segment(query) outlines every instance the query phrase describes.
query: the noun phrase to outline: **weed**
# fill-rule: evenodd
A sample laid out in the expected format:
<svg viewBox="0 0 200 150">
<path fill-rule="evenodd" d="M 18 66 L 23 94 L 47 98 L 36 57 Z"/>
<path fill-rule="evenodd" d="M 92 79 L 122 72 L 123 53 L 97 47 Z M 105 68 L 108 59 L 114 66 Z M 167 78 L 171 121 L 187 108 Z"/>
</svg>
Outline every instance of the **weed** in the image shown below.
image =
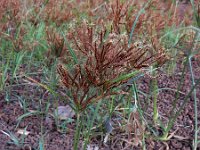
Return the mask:
<svg viewBox="0 0 200 150">
<path fill-rule="evenodd" d="M 198 146 L 198 122 L 197 99 L 199 79 L 195 79 L 194 70 L 191 59 L 198 60 L 199 46 L 199 5 L 195 0 L 191 0 L 191 7 L 188 3 L 188 8 L 192 7 L 193 13 L 190 9 L 180 8 L 183 2 L 175 1 L 168 1 L 163 3 L 157 0 L 142 1 L 120 0 L 74 0 L 70 1 L 66 0 L 41 0 L 27 1 L 1 0 L 0 5 L 0 91 L 7 101 L 11 103 L 12 95 L 18 99 L 23 113 L 18 119 L 19 123 L 22 119 L 33 116 L 44 117 L 50 113 L 53 103 L 57 109 L 62 99 L 76 112 L 76 117 L 71 120 L 70 124 L 75 126 L 74 139 L 73 143 L 74 149 L 78 149 L 82 140 L 84 149 L 88 148 L 92 138 L 96 137 L 96 129 L 101 135 L 106 134 L 104 138 L 104 145 L 108 142 L 110 137 L 117 138 L 111 135 L 117 130 L 118 135 L 128 146 L 141 146 L 145 149 L 149 145 L 144 142 L 149 139 L 168 140 L 176 133 L 169 133 L 181 112 L 184 108 L 192 94 L 194 99 L 195 120 L 194 149 Z M 177 61 L 184 60 L 180 81 L 177 87 L 159 87 L 160 76 L 164 72 L 168 72 L 168 76 L 172 76 L 176 73 Z M 164 123 L 159 105 L 161 102 L 160 95 L 164 91 L 176 92 L 170 114 Z M 188 93 L 182 91 L 188 64 L 190 72 L 192 84 Z M 60 122 L 55 114 L 55 122 L 57 129 L 61 128 L 64 132 L 68 131 L 69 122 Z M 11 132 L 0 130 L 12 139 L 15 145 L 21 146 L 21 142 Z M 35 99 L 39 101 L 38 110 L 29 112 L 29 100 L 36 105 Z M 42 135 L 39 141 L 39 149 L 45 149 L 45 135 L 43 135 L 43 125 L 41 131 Z M 140 88 L 142 83 L 141 78 L 149 81 L 143 84 L 148 85 L 145 93 Z M 179 107 L 180 95 L 184 97 Z M 37 87 L 29 89 L 32 84 Z M 61 78 L 61 84 L 57 81 Z M 103 128 L 107 129 L 105 134 Z M 19 87 L 19 91 L 14 89 Z"/>
</svg>

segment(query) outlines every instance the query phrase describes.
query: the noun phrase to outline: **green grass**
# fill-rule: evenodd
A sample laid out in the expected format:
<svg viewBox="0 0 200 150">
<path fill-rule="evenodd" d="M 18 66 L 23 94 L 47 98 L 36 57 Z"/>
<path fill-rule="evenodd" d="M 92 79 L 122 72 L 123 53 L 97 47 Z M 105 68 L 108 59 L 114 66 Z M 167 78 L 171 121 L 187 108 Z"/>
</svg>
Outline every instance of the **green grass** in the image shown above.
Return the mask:
<svg viewBox="0 0 200 150">
<path fill-rule="evenodd" d="M 37 25 L 33 25 L 27 18 L 18 26 L 14 37 L 8 38 L 9 34 L 4 31 L 0 31 L 4 35 L 0 40 L 0 92 L 6 95 L 6 100 L 9 104 L 13 102 L 12 97 L 14 95 L 19 103 L 24 114 L 18 117 L 16 127 L 26 118 L 33 116 L 38 116 L 41 120 L 41 136 L 38 149 L 42 150 L 45 149 L 45 134 L 43 131 L 42 120 L 50 114 L 50 110 L 58 107 L 60 101 L 64 101 L 65 104 L 69 104 L 76 111 L 76 115 L 75 119 L 67 120 L 64 122 L 60 122 L 56 114 L 53 115 L 56 123 L 57 129 L 61 129 L 66 135 L 68 131 L 67 124 L 74 124 L 74 141 L 73 145 L 74 150 L 79 149 L 80 143 L 80 139 L 84 142 L 83 149 L 87 149 L 93 137 L 99 134 L 103 137 L 107 134 L 103 130 L 105 127 L 103 122 L 108 118 L 113 119 L 118 115 L 122 124 L 118 124 L 120 128 L 126 127 L 133 110 L 139 113 L 141 125 L 146 126 L 147 130 L 152 132 L 152 134 L 144 132 L 141 139 L 143 149 L 146 149 L 145 140 L 151 138 L 162 141 L 169 140 L 170 136 L 170 131 L 181 112 L 185 108 L 190 96 L 193 95 L 194 99 L 194 108 L 195 112 L 194 116 L 195 124 L 194 123 L 195 130 L 193 148 L 197 150 L 199 128 L 198 127 L 198 118 L 196 88 L 199 85 L 200 79 L 195 80 L 193 73 L 194 69 L 191 63 L 191 59 L 197 52 L 193 50 L 198 43 L 200 32 L 197 12 L 194 6 L 194 1 L 191 1 L 196 19 L 196 26 L 182 27 L 177 28 L 173 26 L 166 27 L 160 39 L 159 39 L 167 49 L 166 51 L 172 56 L 171 60 L 163 66 L 159 68 L 154 65 L 141 71 L 141 70 L 134 69 L 111 80 L 106 81 L 103 88 L 109 87 L 110 85 L 114 85 L 112 92 L 117 93 L 108 97 L 104 97 L 100 100 L 96 96 L 84 110 L 77 109 L 73 102 L 72 96 L 69 91 L 64 93 L 64 86 L 59 81 L 59 76 L 57 72 L 57 65 L 61 62 L 59 57 L 51 56 L 52 62 L 48 64 L 50 58 L 47 57 L 47 53 L 52 50 L 52 46 L 48 39 L 46 32 L 47 28 L 53 28 L 64 40 L 64 46 L 69 52 L 66 58 L 71 58 L 71 62 L 66 65 L 69 71 L 79 64 L 84 61 L 77 54 L 77 49 L 74 49 L 74 44 L 72 40 L 68 39 L 67 34 L 70 33 L 71 29 L 81 25 L 83 19 L 91 21 L 95 20 L 87 11 L 82 14 L 78 9 L 74 10 L 76 18 L 76 23 L 72 21 L 63 23 L 60 27 L 56 26 L 54 22 L 49 21 L 48 23 L 41 19 L 41 14 L 48 2 L 40 8 L 39 13 L 35 17 L 38 22 Z M 176 47 L 182 36 L 182 32 L 186 32 L 192 29 L 196 34 L 195 39 L 189 53 L 185 58 L 184 67 L 181 74 L 181 79 L 177 89 L 172 89 L 168 87 L 163 88 L 159 88 L 156 76 L 159 70 L 166 72 L 173 76 L 175 72 L 179 51 Z M 158 94 L 165 91 L 173 91 L 176 93 L 170 117 L 168 119 L 167 124 L 161 121 L 158 104 L 159 105 Z M 149 2 L 139 11 L 135 20 L 132 25 L 131 32 L 127 33 L 129 37 L 127 45 L 130 47 L 133 43 L 132 39 L 137 37 L 135 32 L 137 24 L 141 15 L 147 13 L 145 10 Z M 182 93 L 180 90 L 184 81 L 186 69 L 189 65 L 192 83 L 189 93 Z M 148 92 L 143 91 L 138 88 L 139 83 L 141 78 L 144 78 L 147 73 L 152 77 L 151 82 L 148 86 L 152 89 Z M 17 139 L 13 133 L 9 131 L 1 131 L 11 139 L 16 146 L 23 147 L 23 139 Z M 134 80 L 126 91 L 122 91 L 124 82 L 134 77 Z M 24 94 L 17 95 L 12 91 L 14 87 L 23 87 Z M 35 111 L 29 111 L 30 102 L 38 105 Z M 163 135 L 159 136 L 154 128 L 159 126 L 163 131 Z M 180 106 L 178 106 L 180 94 L 185 94 L 183 102 Z M 150 108 L 153 115 L 149 115 L 152 120 L 147 119 L 147 114 Z M 45 94 L 52 96 L 46 101 Z M 97 30 L 100 30 L 101 25 L 97 23 Z M 28 13 L 34 13 L 31 7 Z M 21 35 L 22 30 L 25 30 L 25 34 Z M 142 94 L 146 101 L 140 98 Z M 26 93 L 33 93 L 30 97 Z M 34 94 L 38 96 L 36 102 Z M 70 27 L 75 23 L 75 26 Z M 91 88 L 92 93 L 94 89 Z M 94 130 L 98 130 L 98 133 Z"/>
</svg>

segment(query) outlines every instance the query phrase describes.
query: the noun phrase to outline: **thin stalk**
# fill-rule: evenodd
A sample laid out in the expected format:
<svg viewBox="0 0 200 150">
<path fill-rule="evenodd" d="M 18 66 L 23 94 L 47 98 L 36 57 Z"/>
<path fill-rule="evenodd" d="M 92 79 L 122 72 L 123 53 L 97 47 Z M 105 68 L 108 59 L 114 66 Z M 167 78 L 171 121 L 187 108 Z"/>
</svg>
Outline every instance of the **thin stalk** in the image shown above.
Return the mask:
<svg viewBox="0 0 200 150">
<path fill-rule="evenodd" d="M 63 37 L 66 45 L 69 50 L 70 53 L 72 57 L 75 64 L 78 64 L 78 59 L 75 52 L 71 47 L 66 38 L 64 33 L 62 32 Z"/>
<path fill-rule="evenodd" d="M 77 116 L 76 123 L 76 128 L 74 140 L 73 146 L 74 150 L 78 150 L 78 144 L 79 146 L 78 142 L 80 138 L 80 133 L 82 126 L 81 114 L 78 112 L 76 116 Z"/>
<path fill-rule="evenodd" d="M 195 90 L 196 92 L 196 87 L 200 82 L 200 77 L 197 81 L 195 85 L 195 83 L 193 83 L 190 91 L 185 97 L 182 104 L 176 112 L 175 110 L 177 109 L 176 106 L 178 98 L 180 94 L 179 92 L 182 86 L 184 86 L 181 84 L 183 84 L 186 71 L 187 64 L 190 63 L 191 59 L 190 61 L 192 54 L 193 56 L 192 52 L 192 48 L 188 50 L 189 52 L 186 58 L 186 61 L 184 63 L 184 67 L 182 71 L 180 82 L 178 86 L 176 94 L 175 99 L 173 102 L 173 107 L 170 114 L 171 114 L 171 118 L 170 118 L 167 126 L 162 137 L 158 139 L 164 140 L 168 140 L 168 136 L 169 132 L 173 125 L 175 121 L 187 103 L 189 99 L 189 98 L 192 94 Z M 195 47 L 194 43 L 196 42 L 194 40 L 193 42 L 193 46 L 191 47 Z M 195 37 L 198 37 L 197 36 L 198 34 L 196 33 Z M 196 39 L 197 39 L 197 38 L 194 38 Z M 197 31 L 198 33 L 198 30 Z"/>
<path fill-rule="evenodd" d="M 189 27 L 184 27 L 172 30 L 163 35 L 160 39 L 160 41 L 162 41 L 164 37 L 165 39 L 169 34 L 177 32 L 181 32 L 185 30 L 193 30 L 197 32 L 200 32 L 200 29 L 196 27 L 192 26 L 187 26 Z"/>
<path fill-rule="evenodd" d="M 140 16 L 142 14 L 146 11 L 145 10 L 148 6 L 152 0 L 149 0 L 138 13 L 136 17 L 135 21 L 134 21 L 132 26 L 130 36 L 129 34 L 128 47 L 129 47 L 132 41 L 133 34 L 137 23 Z"/>
<path fill-rule="evenodd" d="M 21 51 L 15 55 L 15 59 L 14 62 L 15 60 L 15 65 L 13 69 L 13 77 L 16 77 L 16 74 L 17 70 L 19 67 L 22 61 L 22 60 L 26 53 L 26 51 L 24 52 L 22 51 L 21 53 Z"/>
<path fill-rule="evenodd" d="M 150 82 L 151 91 L 152 95 L 153 103 L 153 120 L 155 124 L 158 122 L 158 118 L 159 116 L 157 104 L 158 98 L 157 100 L 158 96 L 158 92 L 159 94 L 158 89 L 158 85 L 157 80 L 156 78 L 152 78 Z M 152 72 L 152 76 L 155 77 L 157 72 L 155 71 L 157 70 L 153 70 Z M 154 66 L 153 68 L 155 68 Z"/>
<path fill-rule="evenodd" d="M 197 86 L 198 85 L 200 84 L 200 78 L 196 81 L 195 85 L 193 85 L 190 91 L 187 95 L 183 100 L 183 102 L 179 109 L 178 110 L 170 119 L 166 129 L 164 132 L 163 136 L 158 139 L 162 140 L 166 140 L 168 139 L 167 136 L 175 121 L 180 114 L 183 109 L 187 103 L 190 97 L 194 90 Z"/>
<path fill-rule="evenodd" d="M 112 100 L 111 98 L 111 102 L 109 102 L 109 112 L 110 118 L 114 110 L 114 101 L 116 97 L 117 96 L 111 96 Z"/>
<path fill-rule="evenodd" d="M 188 61 L 188 56 L 185 63 L 184 61 L 184 67 L 181 74 L 181 78 L 178 86 L 177 91 L 175 95 L 175 99 L 172 104 L 173 107 L 170 113 L 171 116 L 173 116 L 175 112 L 176 106 L 180 93 L 179 91 L 180 91 L 183 85 L 184 80 L 185 76 L 186 69 Z"/>
<path fill-rule="evenodd" d="M 134 106 L 137 110 L 138 107 L 138 104 L 137 103 L 139 98 L 138 93 L 137 85 L 136 82 L 133 82 L 133 84 L 132 88 L 131 93 L 133 93 L 135 101 L 133 102 L 135 102 Z"/>
<path fill-rule="evenodd" d="M 13 52 L 9 55 L 9 56 L 5 66 L 3 64 L 2 67 L 2 71 L 1 69 L 2 74 L 0 74 L 0 91 L 3 91 L 5 84 L 5 83 L 7 79 L 7 74 L 11 60 L 11 57 L 13 56 L 11 56 Z"/>
<path fill-rule="evenodd" d="M 139 102 L 139 100 L 138 92 L 137 85 L 135 81 L 133 81 L 133 86 L 131 86 L 131 89 L 134 93 L 134 97 L 137 101 L 135 101 L 135 105 L 137 109 L 138 113 L 139 111 L 140 118 L 144 123 L 147 127 L 148 128 L 152 131 L 151 132 L 155 134 L 155 131 L 150 127 L 148 123 L 143 116 L 145 116 L 142 114 L 146 113 L 143 111 L 146 110 L 142 108 L 140 104 L 140 103 L 137 104 L 137 102 Z M 144 137 L 145 139 L 145 134 L 143 135 Z"/>
<path fill-rule="evenodd" d="M 130 114 L 132 110 L 130 109 L 132 108 L 131 103 L 132 99 L 132 95 L 134 95 L 133 91 L 131 90 L 129 95 L 128 98 L 128 102 L 127 100 L 128 104 L 128 114 Z M 135 97 L 135 104 L 137 104 L 137 101 Z M 137 105 L 133 106 L 136 107 L 136 106 Z"/>
<path fill-rule="evenodd" d="M 155 79 L 152 79 L 152 83 L 153 97 L 153 117 L 154 123 L 157 123 L 159 114 L 158 111 L 157 102 L 158 92 L 157 88 L 158 89 L 157 79 L 153 78 Z"/>
<path fill-rule="evenodd" d="M 99 101 L 97 105 L 94 113 L 92 119 L 91 117 L 91 121 L 89 123 L 88 131 L 86 136 L 86 140 L 84 142 L 84 146 L 83 150 L 86 150 L 88 142 L 89 142 L 89 138 L 91 131 L 91 129 L 94 123 L 94 121 L 98 114 L 97 114 L 100 107 L 102 103 L 102 101 Z"/>
<path fill-rule="evenodd" d="M 169 120 L 168 124 L 164 132 L 162 137 L 158 139 L 162 140 L 166 140 L 168 136 L 170 130 L 173 125 L 174 121 L 175 121 L 175 117 L 174 116 L 176 115 L 175 111 L 177 102 L 180 94 L 179 92 L 182 86 L 183 81 L 184 83 L 184 79 L 185 75 L 184 77 L 186 70 L 186 68 L 188 61 L 189 56 L 188 55 L 185 63 L 184 61 L 184 67 L 181 74 L 181 78 L 179 83 L 178 86 L 177 91 L 175 95 L 175 99 L 172 104 L 173 107 L 170 113 L 170 117 L 171 116 Z"/>
<path fill-rule="evenodd" d="M 193 92 L 194 100 L 194 106 L 195 118 L 195 122 L 194 124 L 195 128 L 194 139 L 193 143 L 194 141 L 193 145 L 193 149 L 195 150 L 197 149 L 198 139 L 198 118 L 197 103 L 197 98 L 196 87 Z M 192 85 L 193 86 L 195 85 L 195 81 L 193 71 L 191 60 L 191 56 L 189 59 L 189 66 L 191 75 Z"/>
<path fill-rule="evenodd" d="M 198 10 L 199 8 L 197 9 L 195 8 L 195 3 L 194 3 L 194 0 L 190 0 L 192 6 L 192 9 L 193 9 L 193 16 L 194 16 L 195 21 L 198 27 L 200 27 L 200 16 L 199 16 Z M 199 7 L 199 6 L 196 6 Z M 197 4 L 198 5 L 198 4 Z"/>
<path fill-rule="evenodd" d="M 197 94 L 196 87 L 193 92 L 194 100 L 194 108 L 195 116 L 194 116 L 195 118 L 194 123 L 195 129 L 194 138 L 193 145 L 193 149 L 195 150 L 197 149 L 198 141 L 198 131 L 199 133 L 198 128 L 198 117 L 197 102 Z M 191 59 L 193 55 L 190 55 L 189 60 L 189 66 L 191 77 L 192 82 L 192 86 L 196 85 L 195 84 L 195 79 L 194 77 L 192 64 Z M 193 47 L 193 51 L 196 47 L 197 40 L 200 36 L 200 33 L 196 32 L 195 37 L 193 43 L 194 43 Z"/>
</svg>

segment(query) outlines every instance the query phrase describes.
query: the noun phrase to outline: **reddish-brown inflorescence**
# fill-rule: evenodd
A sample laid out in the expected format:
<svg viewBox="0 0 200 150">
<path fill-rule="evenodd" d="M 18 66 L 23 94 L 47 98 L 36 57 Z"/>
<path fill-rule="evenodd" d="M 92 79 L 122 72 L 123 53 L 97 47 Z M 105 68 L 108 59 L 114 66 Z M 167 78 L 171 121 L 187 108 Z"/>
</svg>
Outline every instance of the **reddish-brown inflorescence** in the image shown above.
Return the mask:
<svg viewBox="0 0 200 150">
<path fill-rule="evenodd" d="M 74 43 L 73 48 L 76 49 L 77 55 L 80 59 L 82 65 L 76 65 L 73 72 L 73 75 L 71 74 L 60 65 L 58 67 L 58 71 L 61 76 L 63 84 L 68 88 L 70 88 L 72 93 L 75 104 L 82 108 L 91 102 L 91 99 L 96 98 L 100 95 L 103 96 L 108 96 L 111 89 L 114 85 L 110 85 L 107 88 L 105 82 L 112 80 L 127 70 L 128 64 L 131 58 L 132 54 L 132 47 L 128 48 L 127 44 L 123 43 L 123 41 L 111 32 L 107 31 L 105 28 L 96 34 L 95 35 L 94 28 L 87 25 L 85 25 L 79 29 L 81 30 L 77 30 L 76 34 L 74 33 L 72 38 Z M 93 96 L 88 96 L 93 88 L 95 90 L 94 94 L 90 94 Z M 85 100 L 86 96 L 88 98 Z"/>
<path fill-rule="evenodd" d="M 70 71 L 66 69 L 60 64 L 58 67 L 58 72 L 61 76 L 62 82 L 71 92 L 72 98 L 75 104 L 78 108 L 82 110 L 88 106 L 91 102 L 99 100 L 101 98 L 114 94 L 112 92 L 112 88 L 119 85 L 125 81 L 121 81 L 118 83 L 108 84 L 113 80 L 119 77 L 120 75 L 129 73 L 132 69 L 140 69 L 149 65 L 162 57 L 159 53 L 148 55 L 145 54 L 150 53 L 150 49 L 146 49 L 142 48 L 140 50 L 134 45 L 128 46 L 128 40 L 127 36 L 116 33 L 111 30 L 106 29 L 106 27 L 103 27 L 99 30 L 98 26 L 91 26 L 87 24 L 83 24 L 81 27 L 76 29 L 76 31 L 69 36 L 73 43 L 72 47 L 75 51 L 79 60 L 80 60 L 79 64 L 75 65 L 74 69 Z"/>
</svg>

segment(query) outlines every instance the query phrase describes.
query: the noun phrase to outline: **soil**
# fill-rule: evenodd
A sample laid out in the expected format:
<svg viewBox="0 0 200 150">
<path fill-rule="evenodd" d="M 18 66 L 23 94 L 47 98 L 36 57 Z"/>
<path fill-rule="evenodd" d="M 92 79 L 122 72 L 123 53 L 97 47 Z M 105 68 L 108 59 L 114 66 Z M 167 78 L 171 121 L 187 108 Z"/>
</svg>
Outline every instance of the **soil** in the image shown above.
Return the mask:
<svg viewBox="0 0 200 150">
<path fill-rule="evenodd" d="M 39 149 L 39 143 L 44 143 L 45 150 L 70 150 L 72 149 L 75 126 L 74 122 L 67 125 L 67 131 L 57 130 L 55 120 L 51 115 L 41 114 L 27 116 L 23 119 L 19 121 L 19 117 L 32 110 L 45 109 L 47 103 L 52 101 L 52 96 L 40 88 L 35 88 L 38 86 L 31 86 L 29 87 L 22 85 L 25 80 L 21 78 L 21 81 L 13 81 L 12 85 L 17 82 L 16 86 L 9 86 L 8 93 L 0 93 L 0 150 L 34 150 Z M 148 150 L 162 150 L 166 149 L 173 150 L 191 150 L 194 137 L 194 98 L 191 96 L 186 106 L 176 121 L 170 133 L 176 131 L 174 136 L 169 140 L 165 142 L 162 142 L 151 139 L 146 140 L 146 146 Z M 110 137 L 110 139 L 106 145 L 103 142 L 99 137 L 92 138 L 90 144 L 96 146 L 103 150 L 111 149 L 115 150 L 126 149 L 132 149 L 136 150 L 142 148 L 139 146 L 135 146 L 131 143 L 128 142 L 128 137 L 122 133 L 120 133 L 116 127 Z M 160 92 L 158 104 L 160 117 L 164 123 L 169 116 L 174 98 L 175 92 L 167 90 Z M 180 79 L 182 65 L 179 62 L 175 71 L 174 75 L 170 76 L 161 71 L 161 75 L 158 79 L 159 84 L 159 88 L 169 88 L 176 89 Z M 178 100 L 178 106 L 182 104 L 185 92 L 187 94 L 191 87 L 191 82 L 189 70 L 188 69 L 184 82 L 184 86 L 181 90 L 180 98 Z M 148 85 L 150 78 L 147 75 L 138 81 L 139 89 L 145 91 L 149 91 Z M 200 70 L 200 61 L 196 60 L 193 60 L 194 74 L 195 78 L 199 78 Z M 12 133 L 17 139 L 21 139 L 18 144 L 18 146 L 3 132 Z M 17 131 L 25 128 L 30 132 L 24 139 Z M 200 107 L 200 86 L 198 86 L 197 90 L 198 110 Z M 141 94 L 141 105 L 144 105 L 146 99 L 144 99 Z M 150 105 L 146 111 L 148 113 L 152 112 L 152 108 Z M 19 95 L 23 95 L 25 99 L 19 101 Z M 52 113 L 55 107 L 56 106 L 51 105 L 50 110 Z M 65 105 L 65 103 L 60 100 L 58 105 Z M 22 106 L 23 101 L 27 105 L 25 109 Z M 40 75 L 33 78 L 40 80 Z M 198 112 L 198 120 L 200 120 L 200 115 Z M 152 121 L 147 116 L 146 120 Z M 41 98 L 43 102 L 40 102 Z"/>
<path fill-rule="evenodd" d="M 16 138 L 21 139 L 18 146 L 15 145 L 8 136 L 1 132 L 0 133 L 0 150 L 33 150 L 38 149 L 40 141 L 44 140 L 43 143 L 45 143 L 44 147 L 48 150 L 69 150 L 73 149 L 72 147 L 75 125 L 71 123 L 67 125 L 68 131 L 62 133 L 62 131 L 57 129 L 55 124 L 55 120 L 50 116 L 44 114 L 28 116 L 21 120 L 22 121 L 17 120 L 20 116 L 26 113 L 31 110 L 37 110 L 40 105 L 39 100 L 41 97 L 41 94 L 46 92 L 40 89 L 24 89 L 23 86 L 19 86 L 13 87 L 11 89 L 10 97 L 6 96 L 5 93 L 1 93 L 0 98 L 0 130 L 8 133 L 12 133 Z M 167 149 L 174 150 L 172 149 L 188 150 L 192 149 L 192 143 L 194 136 L 194 100 L 192 96 L 191 96 L 185 108 L 180 115 L 176 121 L 173 128 L 169 133 L 176 131 L 174 136 L 169 140 L 165 142 L 162 142 L 151 139 L 147 139 L 146 143 L 147 149 L 157 150 L 158 149 Z M 141 146 L 134 146 L 127 142 L 127 136 L 122 133 L 118 132 L 118 128 L 115 123 L 115 127 L 106 146 L 101 139 L 97 137 L 91 139 L 91 143 L 98 146 L 101 150 L 108 149 L 141 149 Z M 167 91 L 160 92 L 159 97 L 158 105 L 159 109 L 159 113 L 163 122 L 165 122 L 165 120 L 169 115 L 174 99 L 175 92 L 166 90 Z M 170 76 L 161 71 L 160 70 L 161 74 L 158 78 L 159 88 L 169 88 L 176 89 L 178 84 L 180 80 L 181 73 L 182 63 L 178 63 L 177 68 L 175 71 L 174 75 Z M 180 94 L 180 98 L 178 100 L 179 107 L 182 104 L 184 96 L 189 92 L 191 84 L 190 74 L 188 69 L 184 82 L 184 88 L 180 89 L 183 94 Z M 139 89 L 147 92 L 149 90 L 148 85 L 150 78 L 148 75 L 138 80 Z M 27 110 L 23 110 L 19 102 L 17 96 L 23 93 L 23 95 L 30 94 L 30 100 L 27 99 Z M 196 60 L 193 60 L 194 74 L 195 78 L 198 78 L 200 73 L 200 61 Z M 23 142 L 23 137 L 17 131 L 25 128 L 31 133 L 25 137 Z M 53 97 L 46 95 L 43 94 L 44 100 L 41 108 L 45 108 L 45 102 L 46 102 Z M 198 108 L 200 108 L 199 97 L 200 99 L 200 86 L 198 86 L 197 91 L 198 104 Z M 151 113 L 152 109 L 151 104 L 146 111 L 147 113 Z M 145 103 L 146 99 L 142 99 L 142 95 L 140 95 L 141 99 L 141 104 Z M 59 105 L 63 105 L 63 102 L 59 101 Z M 147 117 L 148 122 L 152 121 Z M 49 111 L 54 110 L 51 107 Z M 34 90 L 35 93 L 30 93 Z M 199 116 L 197 120 L 200 120 Z M 114 116 L 112 119 L 115 120 Z"/>
</svg>

